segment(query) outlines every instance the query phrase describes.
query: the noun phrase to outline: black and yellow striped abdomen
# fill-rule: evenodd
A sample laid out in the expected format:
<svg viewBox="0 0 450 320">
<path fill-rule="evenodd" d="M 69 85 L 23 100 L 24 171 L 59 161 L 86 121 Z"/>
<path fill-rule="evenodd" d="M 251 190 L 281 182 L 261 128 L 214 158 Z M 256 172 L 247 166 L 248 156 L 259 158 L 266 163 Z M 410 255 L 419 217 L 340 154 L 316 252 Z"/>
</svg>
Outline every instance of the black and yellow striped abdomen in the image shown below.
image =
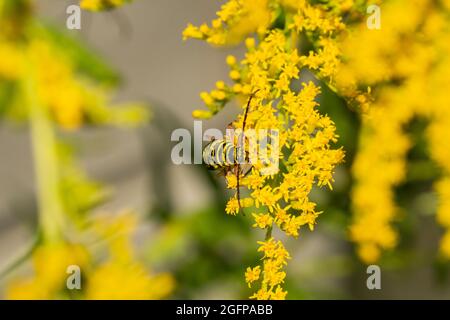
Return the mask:
<svg viewBox="0 0 450 320">
<path fill-rule="evenodd" d="M 235 145 L 229 141 L 223 140 L 215 140 L 206 145 L 203 151 L 203 160 L 206 165 L 212 169 L 216 169 L 221 168 L 228 167 L 232 166 L 237 163 L 237 159 L 238 151 Z"/>
</svg>

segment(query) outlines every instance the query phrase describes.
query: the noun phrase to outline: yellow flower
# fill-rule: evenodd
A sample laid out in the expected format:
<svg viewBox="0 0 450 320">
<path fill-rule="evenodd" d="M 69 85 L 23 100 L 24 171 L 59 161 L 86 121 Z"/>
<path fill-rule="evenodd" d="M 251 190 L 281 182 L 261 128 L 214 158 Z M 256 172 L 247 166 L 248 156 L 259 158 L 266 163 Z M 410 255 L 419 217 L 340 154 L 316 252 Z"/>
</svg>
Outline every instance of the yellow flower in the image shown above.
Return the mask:
<svg viewBox="0 0 450 320">
<path fill-rule="evenodd" d="M 229 75 L 231 79 L 237 81 L 235 80 L 239 80 L 241 76 L 239 71 L 235 70 L 232 70 Z"/>
<path fill-rule="evenodd" d="M 235 56 L 231 55 L 228 55 L 226 59 L 226 63 L 230 66 L 232 66 L 236 65 L 237 61 Z"/>
<path fill-rule="evenodd" d="M 5 295 L 7 299 L 12 300 L 47 300 L 52 298 L 51 294 L 46 286 L 41 284 L 37 279 L 33 278 L 28 278 L 24 279 L 17 279 L 8 284 L 6 290 Z"/>
<path fill-rule="evenodd" d="M 248 267 L 245 273 L 245 279 L 248 284 L 249 287 L 251 287 L 251 284 L 259 279 L 261 271 L 260 266 L 257 266 L 253 268 Z"/>
<path fill-rule="evenodd" d="M 183 32 L 183 39 L 185 40 L 189 38 L 203 39 L 203 33 L 196 27 L 191 24 L 188 24 L 188 25 Z"/>
<path fill-rule="evenodd" d="M 265 186 L 264 188 L 253 191 L 252 196 L 255 200 L 256 203 L 256 207 L 265 206 L 269 209 L 271 213 L 277 202 L 280 198 L 281 196 L 272 190 L 270 186 Z"/>
<path fill-rule="evenodd" d="M 89 254 L 83 246 L 66 244 L 62 243 L 55 244 L 48 244 L 37 248 L 33 256 L 33 264 L 36 275 L 40 280 L 41 284 L 48 288 L 51 291 L 65 284 L 65 280 L 67 276 L 66 270 L 69 265 L 78 265 L 81 269 L 85 269 L 88 265 L 89 261 Z"/>
<path fill-rule="evenodd" d="M 256 242 L 261 246 L 258 248 L 258 252 L 263 252 L 264 254 L 264 258 L 274 258 L 276 254 L 277 247 L 277 243 L 275 242 L 273 238 L 272 238 L 268 240 L 270 241 L 260 241 Z"/>
<path fill-rule="evenodd" d="M 450 259 L 450 231 L 447 231 L 443 237 L 441 241 L 441 243 L 440 250 L 442 254 L 446 259 Z"/>
<path fill-rule="evenodd" d="M 261 287 L 255 294 L 250 297 L 252 299 L 264 300 L 271 299 L 284 299 L 287 293 L 288 292 L 283 291 L 280 285 L 285 281 L 286 273 L 282 269 L 290 258 L 289 254 L 284 247 L 281 241 L 275 241 L 272 237 L 266 241 L 261 241 L 257 243 L 261 246 L 257 250 L 264 253 L 263 260 L 263 266 L 261 283 Z M 258 266 L 254 268 L 247 268 L 246 279 L 248 274 L 249 278 L 254 280 L 246 282 L 250 284 L 260 279 L 260 267 Z M 254 274 L 255 271 L 257 274 L 257 278 Z"/>
<path fill-rule="evenodd" d="M 239 203 L 236 197 L 230 199 L 229 200 L 226 206 L 226 213 L 231 215 L 235 215 L 238 213 L 239 209 Z"/>
<path fill-rule="evenodd" d="M 217 18 L 209 25 L 204 24 L 199 27 L 188 25 L 183 36 L 205 40 L 214 45 L 228 45 L 243 41 L 248 49 L 241 61 L 230 55 L 226 61 L 230 69 L 229 76 L 231 84 L 202 94 L 202 99 L 210 112 L 215 114 L 225 107 L 227 102 L 236 97 L 243 111 L 247 109 L 247 101 L 252 97 L 246 121 L 246 129 L 253 129 L 254 134 L 248 133 L 248 149 L 252 170 L 241 182 L 251 191 L 250 196 L 254 201 L 256 207 L 264 209 L 266 213 L 255 215 L 255 226 L 269 229 L 273 222 L 288 235 L 297 236 L 301 226 L 306 225 L 312 230 L 316 222 L 315 204 L 308 199 L 313 186 L 332 186 L 334 168 L 345 158 L 342 149 L 333 149 L 333 144 L 337 142 L 336 128 L 331 119 L 317 110 L 320 87 L 312 82 L 302 81 L 302 88 L 295 91 L 293 85 L 300 77 L 300 70 L 309 67 L 334 88 L 333 83 L 341 63 L 341 49 L 338 45 L 338 38 L 345 29 L 342 17 L 344 10 L 350 10 L 349 3 L 322 5 L 303 0 L 268 1 L 264 0 L 228 0 L 217 13 Z M 315 49 L 306 55 L 298 51 L 300 35 L 307 34 Z M 235 195 L 228 202 L 225 213 L 235 215 L 239 208 Z M 267 276 L 266 282 L 282 282 L 284 273 L 279 271 Z M 270 144 L 264 143 L 266 137 L 261 137 L 256 134 L 260 130 L 276 131 L 268 134 L 271 140 L 279 143 Z M 273 291 L 263 288 L 252 297 L 270 298 Z M 244 117 L 241 113 L 233 123 L 234 128 L 242 128 Z M 238 188 L 234 178 L 227 177 L 227 187 Z M 357 87 L 345 91 L 346 96 L 356 97 Z M 274 296 L 285 297 L 281 287 Z M 265 257 L 270 256 L 269 251 L 265 252 Z M 218 90 L 225 93 L 220 96 Z"/>
<path fill-rule="evenodd" d="M 374 244 L 367 243 L 363 243 L 365 244 L 359 246 L 357 252 L 359 257 L 364 263 L 369 264 L 375 263 L 379 258 L 381 253 L 379 248 Z"/>
<path fill-rule="evenodd" d="M 221 90 L 213 90 L 211 93 L 212 98 L 214 98 L 216 100 L 224 100 L 227 96 L 225 92 Z"/>
<path fill-rule="evenodd" d="M 211 118 L 213 114 L 210 111 L 206 110 L 195 110 L 192 112 L 192 116 L 197 119 L 207 119 Z"/>
<path fill-rule="evenodd" d="M 147 111 L 139 105 L 132 105 L 124 106 L 120 112 L 108 106 L 108 98 L 105 90 L 88 82 L 79 76 L 75 67 L 68 54 L 50 42 L 39 39 L 35 39 L 30 42 L 25 51 L 26 58 L 32 66 L 35 78 L 38 103 L 49 109 L 52 117 L 62 128 L 69 130 L 77 129 L 87 120 L 97 123 L 133 124 L 141 122 L 147 118 Z"/>
<path fill-rule="evenodd" d="M 256 293 L 251 296 L 250 295 L 250 299 L 265 300 L 266 300 L 270 299 L 271 295 L 266 289 L 262 288 L 256 292 Z"/>
<path fill-rule="evenodd" d="M 111 216 L 102 216 L 93 222 L 93 229 L 109 250 L 106 261 L 100 263 L 92 261 L 86 247 L 81 245 L 69 244 L 63 242 L 47 243 L 38 247 L 32 256 L 34 273 L 32 277 L 19 278 L 11 282 L 7 287 L 6 294 L 8 299 L 44 299 L 67 298 L 66 287 L 68 265 L 75 265 L 79 267 L 82 275 L 82 291 L 79 291 L 80 297 L 88 299 L 163 299 L 169 296 L 173 291 L 175 284 L 174 278 L 168 273 L 153 274 L 135 259 L 130 237 L 134 231 L 137 221 L 135 215 L 127 212 L 111 219 Z"/>
<path fill-rule="evenodd" d="M 280 226 L 284 223 L 285 223 L 289 220 L 290 216 L 287 212 L 291 207 L 290 205 L 285 207 L 286 208 L 281 208 L 279 204 L 277 204 L 275 211 L 275 222 L 276 222 L 278 226 Z"/>
<path fill-rule="evenodd" d="M 282 230 L 286 232 L 286 234 L 291 236 L 296 237 L 299 235 L 299 229 L 302 224 L 301 223 L 299 217 L 296 217 L 291 215 L 286 218 L 287 219 L 284 223 L 282 227 Z"/>
<path fill-rule="evenodd" d="M 255 190 L 263 186 L 264 183 L 267 176 L 265 176 L 261 175 L 259 171 L 254 169 L 253 168 L 250 174 L 249 174 L 243 179 L 242 183 L 249 188 Z"/>
<path fill-rule="evenodd" d="M 69 244 L 61 242 L 62 243 L 50 243 L 37 247 L 32 257 L 33 267 L 34 272 L 33 276 L 29 278 L 13 280 L 8 286 L 6 295 L 8 299 L 49 299 L 54 297 L 57 293 L 65 288 L 67 276 L 67 268 L 71 265 L 79 266 L 82 272 L 89 272 L 90 258 L 86 248 L 80 245 Z"/>
<path fill-rule="evenodd" d="M 399 218 L 399 209 L 395 201 L 395 188 L 406 180 L 407 158 L 412 142 L 405 129 L 412 120 L 420 117 L 429 123 L 425 136 L 427 140 L 430 157 L 442 171 L 442 176 L 434 186 L 439 198 L 437 213 L 437 220 L 448 231 L 450 227 L 448 180 L 450 175 L 450 147 L 443 141 L 449 141 L 450 112 L 441 106 L 446 105 L 448 85 L 444 75 L 450 71 L 448 21 L 440 9 L 427 0 L 410 1 L 400 0 L 383 3 L 382 32 L 374 32 L 364 27 L 359 26 L 346 38 L 341 47 L 346 62 L 341 65 L 338 77 L 336 77 L 337 87 L 352 91 L 354 87 L 363 83 L 377 89 L 376 99 L 362 116 L 362 133 L 359 140 L 359 148 L 352 170 L 356 183 L 352 191 L 352 200 L 354 216 L 350 232 L 351 239 L 356 242 L 358 254 L 365 263 L 375 263 L 382 255 L 383 250 L 394 248 L 399 240 L 394 224 Z M 355 93 L 353 98 L 363 105 L 369 103 L 366 95 Z M 446 243 L 445 236 L 441 243 L 441 252 L 446 252 Z M 423 37 L 417 38 L 417 33 L 422 33 Z"/>
<path fill-rule="evenodd" d="M 273 218 L 268 214 L 253 214 L 254 220 L 255 218 L 255 225 L 254 223 L 253 227 L 258 227 L 262 229 L 264 229 L 271 226 L 273 222 Z"/>
<path fill-rule="evenodd" d="M 271 293 L 271 299 L 274 300 L 284 300 L 287 294 L 287 291 L 283 291 L 283 289 L 279 286 L 278 285 L 275 291 Z"/>
<path fill-rule="evenodd" d="M 213 20 L 210 26 L 203 24 L 200 28 L 196 28 L 189 24 L 183 33 L 184 38 L 192 37 L 190 38 L 204 39 L 209 43 L 216 45 L 220 45 L 235 44 L 242 40 L 245 36 L 255 31 L 263 34 L 270 24 L 272 20 L 272 16 L 269 7 L 269 0 L 231 0 L 222 5 L 221 9 L 217 13 L 217 19 Z"/>
<path fill-rule="evenodd" d="M 109 215 L 99 216 L 94 223 L 95 229 L 100 237 L 106 241 L 106 245 L 109 250 L 109 257 L 107 261 L 94 269 L 94 271 L 89 275 L 86 296 L 89 299 L 162 299 L 167 297 L 173 290 L 175 283 L 173 277 L 169 274 L 164 273 L 154 275 L 147 270 L 144 265 L 136 261 L 131 237 L 135 230 L 138 223 L 137 216 L 131 212 L 125 211 L 112 218 Z"/>
<path fill-rule="evenodd" d="M 98 11 L 118 7 L 128 2 L 131 2 L 131 0 L 81 0 L 80 4 L 81 8 L 86 9 L 84 10 Z"/>
<path fill-rule="evenodd" d="M 227 187 L 231 189 L 235 189 L 237 186 L 237 178 L 235 174 L 230 173 L 226 176 L 227 186 Z"/>
<path fill-rule="evenodd" d="M 165 274 L 152 276 L 147 272 L 143 266 L 137 263 L 124 264 L 113 262 L 108 262 L 99 267 L 94 271 L 89 280 L 86 296 L 87 299 L 126 299 L 124 300 L 135 299 L 139 300 L 146 299 L 163 299 L 172 291 L 174 284 L 173 278 L 169 275 Z"/>
<path fill-rule="evenodd" d="M 20 76 L 23 71 L 23 54 L 19 48 L 15 45 L 2 40 L 0 43 L 0 82 L 2 79 L 15 80 Z"/>
</svg>

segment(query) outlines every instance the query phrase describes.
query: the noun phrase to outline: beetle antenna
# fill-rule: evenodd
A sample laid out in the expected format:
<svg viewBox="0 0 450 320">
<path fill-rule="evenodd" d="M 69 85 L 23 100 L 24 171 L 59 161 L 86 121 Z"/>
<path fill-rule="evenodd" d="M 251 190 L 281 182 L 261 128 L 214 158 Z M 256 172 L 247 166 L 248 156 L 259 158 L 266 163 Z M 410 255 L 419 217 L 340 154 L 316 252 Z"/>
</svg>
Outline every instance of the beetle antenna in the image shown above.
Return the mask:
<svg viewBox="0 0 450 320">
<path fill-rule="evenodd" d="M 242 131 L 239 138 L 238 147 L 242 147 L 243 148 L 243 152 L 245 152 L 244 139 L 244 135 L 247 117 L 251 102 L 254 96 L 259 90 L 260 89 L 258 89 L 251 94 L 247 103 L 247 104 L 244 116 L 243 123 Z M 236 170 L 237 188 L 237 192 L 236 192 L 238 203 L 238 210 L 241 211 L 240 194 L 240 168 L 239 157 L 238 157 L 236 166 Z M 236 147 L 236 151 L 238 150 Z"/>
</svg>

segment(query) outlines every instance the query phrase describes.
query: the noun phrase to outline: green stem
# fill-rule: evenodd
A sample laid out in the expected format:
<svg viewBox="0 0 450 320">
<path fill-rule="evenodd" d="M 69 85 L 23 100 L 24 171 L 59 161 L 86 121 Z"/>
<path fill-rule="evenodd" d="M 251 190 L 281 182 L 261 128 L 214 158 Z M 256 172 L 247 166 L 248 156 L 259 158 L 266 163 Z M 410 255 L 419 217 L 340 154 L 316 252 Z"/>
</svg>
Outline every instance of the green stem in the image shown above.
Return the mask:
<svg viewBox="0 0 450 320">
<path fill-rule="evenodd" d="M 31 140 L 33 148 L 34 161 L 34 165 L 39 212 L 39 223 L 44 241 L 51 242 L 57 241 L 62 237 L 61 233 L 63 222 L 63 202 L 60 194 L 58 164 L 55 133 L 51 119 L 47 109 L 39 103 L 36 92 L 34 74 L 31 66 L 29 66 L 27 75 L 23 81 L 23 88 L 28 109 L 29 119 L 31 130 Z"/>
<path fill-rule="evenodd" d="M 268 241 L 272 236 L 272 231 L 273 225 L 272 225 L 268 227 L 266 233 L 265 240 Z"/>
</svg>

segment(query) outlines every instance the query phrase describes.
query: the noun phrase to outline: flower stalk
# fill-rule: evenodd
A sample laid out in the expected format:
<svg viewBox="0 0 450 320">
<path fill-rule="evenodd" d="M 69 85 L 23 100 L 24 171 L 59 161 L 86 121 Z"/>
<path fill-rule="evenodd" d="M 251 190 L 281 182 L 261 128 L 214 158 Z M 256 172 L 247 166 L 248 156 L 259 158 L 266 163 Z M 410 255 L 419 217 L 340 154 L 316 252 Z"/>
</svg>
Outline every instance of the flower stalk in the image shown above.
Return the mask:
<svg viewBox="0 0 450 320">
<path fill-rule="evenodd" d="M 59 179 L 58 164 L 55 133 L 52 124 L 49 113 L 43 105 L 41 105 L 37 96 L 33 69 L 29 63 L 28 68 L 29 71 L 23 80 L 23 88 L 25 100 L 29 113 L 30 132 L 34 158 L 34 165 L 39 218 L 39 225 L 44 241 L 49 242 L 57 242 L 61 237 L 61 233 L 63 222 L 63 215 L 64 209 L 62 197 L 59 188 Z"/>
</svg>

